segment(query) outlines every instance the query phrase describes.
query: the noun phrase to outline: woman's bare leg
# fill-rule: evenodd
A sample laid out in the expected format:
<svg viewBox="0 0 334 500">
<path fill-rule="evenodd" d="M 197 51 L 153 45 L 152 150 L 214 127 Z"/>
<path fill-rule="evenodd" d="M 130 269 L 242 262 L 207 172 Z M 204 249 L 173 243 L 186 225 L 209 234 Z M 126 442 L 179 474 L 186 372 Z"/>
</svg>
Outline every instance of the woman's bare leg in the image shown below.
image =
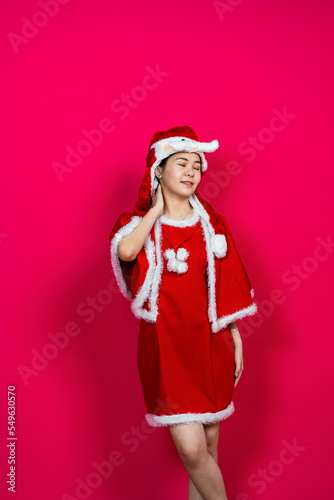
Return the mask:
<svg viewBox="0 0 334 500">
<path fill-rule="evenodd" d="M 204 430 L 206 435 L 207 447 L 208 451 L 218 465 L 218 443 L 220 426 L 220 422 L 212 424 L 204 424 Z M 202 495 L 198 491 L 190 477 L 189 476 L 188 483 L 188 500 L 203 500 Z"/>
<path fill-rule="evenodd" d="M 195 491 L 190 491 L 191 496 L 199 493 L 202 496 L 192 496 L 190 500 L 227 500 L 224 484 L 221 472 L 217 463 L 217 451 L 214 450 L 215 446 L 214 443 L 218 442 L 217 427 L 211 426 L 206 431 L 204 425 L 199 423 L 193 423 L 191 424 L 180 424 L 169 426 L 170 432 L 184 466 L 192 483 L 189 488 L 195 487 Z M 210 449 L 214 454 L 209 453 L 207 438 L 210 442 Z"/>
</svg>

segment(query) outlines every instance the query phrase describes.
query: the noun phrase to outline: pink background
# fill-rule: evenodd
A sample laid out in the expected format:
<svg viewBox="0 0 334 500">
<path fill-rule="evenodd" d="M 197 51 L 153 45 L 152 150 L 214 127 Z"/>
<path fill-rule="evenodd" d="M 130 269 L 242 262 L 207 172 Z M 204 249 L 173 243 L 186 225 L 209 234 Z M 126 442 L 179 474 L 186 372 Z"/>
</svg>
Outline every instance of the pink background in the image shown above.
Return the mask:
<svg viewBox="0 0 334 500">
<path fill-rule="evenodd" d="M 120 212 L 133 210 L 144 169 L 149 140 L 155 130 L 186 124 L 194 127 L 202 141 L 220 140 L 219 151 L 207 155 L 209 167 L 199 191 L 226 217 L 255 292 L 260 311 L 256 318 L 240 322 L 244 339 L 245 371 L 234 395 L 236 413 L 220 426 L 219 460 L 230 500 L 329 499 L 332 495 L 332 337 L 330 276 L 333 269 L 333 196 L 332 177 L 334 3 L 329 0 L 230 0 L 219 4 L 210 1 L 128 2 L 61 0 L 55 1 L 7 0 L 1 7 L 2 88 L 1 209 L 0 246 L 2 269 L 1 406 L 0 489 L 2 498 L 12 498 L 7 490 L 7 386 L 16 385 L 16 499 L 53 500 L 94 499 L 185 500 L 188 478 L 167 429 L 146 428 L 144 420 L 145 409 L 136 363 L 138 323 L 115 285 L 110 263 L 108 235 Z M 103 132 L 88 133 L 99 127 Z"/>
</svg>

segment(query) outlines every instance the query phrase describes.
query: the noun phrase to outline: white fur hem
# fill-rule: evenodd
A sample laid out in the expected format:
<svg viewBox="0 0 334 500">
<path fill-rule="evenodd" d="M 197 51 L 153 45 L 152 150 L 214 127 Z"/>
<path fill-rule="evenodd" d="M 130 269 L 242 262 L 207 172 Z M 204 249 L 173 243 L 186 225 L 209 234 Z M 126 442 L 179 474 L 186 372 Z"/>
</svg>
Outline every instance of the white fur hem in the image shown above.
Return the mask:
<svg viewBox="0 0 334 500">
<path fill-rule="evenodd" d="M 218 412 L 214 413 L 189 413 L 169 415 L 163 415 L 159 416 L 152 414 L 146 414 L 145 417 L 148 424 L 155 427 L 167 426 L 169 425 L 191 423 L 199 423 L 208 424 L 217 422 L 223 420 L 227 418 L 233 414 L 235 409 L 232 401 L 227 408 Z"/>
</svg>

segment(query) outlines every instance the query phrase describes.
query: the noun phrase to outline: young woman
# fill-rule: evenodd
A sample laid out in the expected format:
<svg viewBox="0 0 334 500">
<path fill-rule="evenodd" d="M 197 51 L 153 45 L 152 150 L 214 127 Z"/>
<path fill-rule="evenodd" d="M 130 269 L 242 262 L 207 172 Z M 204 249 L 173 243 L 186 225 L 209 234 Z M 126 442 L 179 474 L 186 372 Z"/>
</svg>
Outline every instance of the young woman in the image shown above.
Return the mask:
<svg viewBox="0 0 334 500">
<path fill-rule="evenodd" d="M 147 410 L 146 419 L 148 424 L 154 426 L 167 426 L 189 477 L 188 488 L 188 500 L 222 500 L 227 498 L 218 460 L 217 451 L 220 421 L 233 414 L 232 392 L 240 379 L 243 369 L 243 356 L 242 341 L 235 321 L 256 313 L 257 307 L 253 300 L 254 292 L 235 245 L 225 218 L 216 212 L 197 190 L 208 165 L 204 153 L 216 150 L 219 142 L 202 143 L 192 128 L 185 126 L 156 132 L 151 140 L 147 157 L 147 166 L 134 211 L 123 213 L 116 222 L 110 236 L 112 264 L 118 284 L 122 292 L 131 302 L 131 309 L 140 322 L 138 341 L 138 368 Z"/>
</svg>

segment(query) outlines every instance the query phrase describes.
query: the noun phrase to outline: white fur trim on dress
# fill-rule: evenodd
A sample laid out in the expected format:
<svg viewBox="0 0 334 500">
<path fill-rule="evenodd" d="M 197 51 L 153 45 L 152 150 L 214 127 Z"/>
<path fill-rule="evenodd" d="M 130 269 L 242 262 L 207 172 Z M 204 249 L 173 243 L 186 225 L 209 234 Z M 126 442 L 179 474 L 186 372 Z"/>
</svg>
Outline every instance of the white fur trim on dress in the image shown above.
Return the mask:
<svg viewBox="0 0 334 500">
<path fill-rule="evenodd" d="M 179 424 L 192 423 L 199 423 L 208 424 L 220 421 L 227 418 L 233 414 L 235 409 L 232 401 L 227 408 L 218 412 L 214 413 L 206 412 L 208 413 L 189 413 L 169 415 L 162 415 L 146 414 L 145 417 L 148 424 L 152 426 L 157 427 Z"/>
<path fill-rule="evenodd" d="M 147 310 L 143 307 L 148 298 L 150 301 L 150 292 L 152 283 L 156 269 L 155 262 L 155 249 L 150 235 L 148 235 L 146 239 L 144 244 L 144 248 L 148 262 L 149 266 L 148 270 L 146 274 L 144 282 L 131 304 L 131 309 L 135 316 L 140 319 L 144 319 L 149 322 L 155 322 L 157 314 L 157 312 L 155 309 Z"/>
<path fill-rule="evenodd" d="M 213 333 L 216 333 L 226 327 L 230 323 L 237 319 L 240 319 L 246 316 L 253 315 L 257 310 L 257 306 L 255 303 L 232 314 L 217 319 L 216 289 L 216 273 L 214 255 L 212 245 L 212 241 L 217 235 L 214 234 L 214 230 L 210 222 L 209 214 L 206 211 L 196 196 L 193 194 L 188 198 L 193 207 L 198 210 L 201 217 L 201 221 L 206 243 L 207 263 L 208 261 L 207 270 L 207 274 L 208 278 L 207 282 L 208 290 L 208 315 L 212 328 Z"/>
<path fill-rule="evenodd" d="M 216 333 L 226 327 L 228 324 L 240 319 L 244 318 L 246 316 L 250 316 L 256 313 L 258 309 L 257 304 L 253 303 L 253 304 L 234 313 L 229 315 L 223 316 L 215 321 L 212 325 L 212 329 L 213 333 Z"/>
<path fill-rule="evenodd" d="M 133 216 L 131 220 L 124 226 L 122 226 L 114 236 L 110 243 L 111 258 L 111 262 L 116 279 L 118 285 L 122 294 L 129 300 L 132 298 L 130 289 L 127 286 L 123 276 L 117 250 L 118 250 L 118 245 L 122 238 L 130 234 L 138 225 L 143 217 Z"/>
<path fill-rule="evenodd" d="M 207 279 L 208 293 L 208 315 L 210 323 L 214 324 L 217 319 L 216 307 L 215 284 L 216 280 L 215 271 L 215 265 L 213 252 L 211 246 L 211 240 L 215 235 L 214 230 L 210 222 L 209 214 L 206 211 L 203 206 L 199 201 L 196 195 L 192 194 L 189 198 L 189 201 L 194 208 L 198 212 L 201 217 L 201 223 L 206 245 L 206 252 L 208 265 L 207 266 L 207 273 L 208 281 Z"/>
<path fill-rule="evenodd" d="M 156 266 L 155 257 L 155 247 L 150 234 L 146 239 L 144 245 L 144 250 L 148 261 L 149 267 L 143 284 L 133 299 L 130 289 L 128 288 L 124 279 L 117 251 L 118 245 L 122 238 L 131 233 L 138 225 L 143 217 L 133 216 L 131 220 L 124 226 L 120 228 L 111 241 L 110 247 L 111 253 L 111 261 L 117 283 L 122 294 L 131 301 L 131 309 L 134 315 L 139 319 L 143 319 L 149 322 L 155 322 L 157 315 L 156 299 L 152 301 L 150 294 L 153 282 L 156 290 L 158 281 L 159 283 L 159 273 L 161 270 L 159 266 Z M 149 299 L 150 310 L 147 310 L 143 307 L 147 299 Z"/>
<path fill-rule="evenodd" d="M 137 295 L 131 306 L 133 312 L 137 317 L 153 323 L 155 322 L 158 314 L 158 292 L 162 277 L 163 265 L 163 260 L 161 254 L 161 225 L 159 219 L 157 219 L 154 226 L 155 243 L 155 247 L 149 234 L 145 242 L 146 247 L 145 249 L 149 264 L 149 269 L 146 276 L 145 281 L 141 289 Z M 149 309 L 144 309 L 143 306 L 147 298 L 149 301 Z"/>
<path fill-rule="evenodd" d="M 164 215 L 165 214 L 161 215 L 159 219 L 161 223 L 169 226 L 178 227 L 188 227 L 193 226 L 198 222 L 199 218 L 200 218 L 198 213 L 197 213 L 195 209 L 191 217 L 182 220 L 172 219 L 169 218 Z"/>
</svg>

